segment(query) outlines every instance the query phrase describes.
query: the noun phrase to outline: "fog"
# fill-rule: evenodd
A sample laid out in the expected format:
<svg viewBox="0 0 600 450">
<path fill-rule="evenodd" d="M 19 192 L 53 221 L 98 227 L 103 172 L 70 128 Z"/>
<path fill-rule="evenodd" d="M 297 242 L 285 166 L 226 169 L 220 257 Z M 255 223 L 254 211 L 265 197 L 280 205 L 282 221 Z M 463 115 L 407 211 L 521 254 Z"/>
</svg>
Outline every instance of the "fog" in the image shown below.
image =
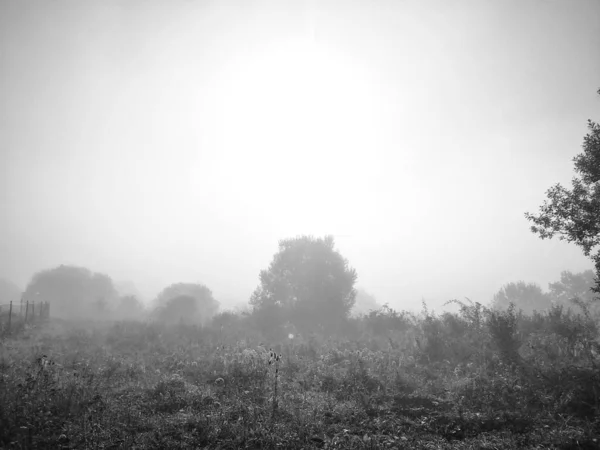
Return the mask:
<svg viewBox="0 0 600 450">
<path fill-rule="evenodd" d="M 547 189 L 557 182 L 568 183 L 573 174 L 572 158 L 580 152 L 588 118 L 599 119 L 600 3 L 596 1 L 409 2 L 249 1 L 6 1 L 0 5 L 0 276 L 24 288 L 35 272 L 68 263 L 103 273 L 148 301 L 173 282 L 201 282 L 226 306 L 246 302 L 257 285 L 259 271 L 268 267 L 280 240 L 299 235 L 334 235 L 336 246 L 358 273 L 358 284 L 383 304 L 409 309 L 420 308 L 422 298 L 435 307 L 454 297 L 487 303 L 505 282 L 524 280 L 546 286 L 565 270 L 579 272 L 593 267 L 578 247 L 555 240 L 541 240 L 531 232 L 523 213 L 537 211 Z"/>
</svg>

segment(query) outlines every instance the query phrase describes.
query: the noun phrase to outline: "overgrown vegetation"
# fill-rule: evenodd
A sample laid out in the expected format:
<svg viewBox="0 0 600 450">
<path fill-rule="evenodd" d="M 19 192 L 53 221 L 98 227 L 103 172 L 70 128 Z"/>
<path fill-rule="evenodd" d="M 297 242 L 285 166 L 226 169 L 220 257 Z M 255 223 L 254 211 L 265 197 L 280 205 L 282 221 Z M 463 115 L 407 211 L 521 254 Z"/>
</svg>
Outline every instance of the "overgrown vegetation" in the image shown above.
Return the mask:
<svg viewBox="0 0 600 450">
<path fill-rule="evenodd" d="M 600 351 L 597 317 L 556 306 L 545 312 L 526 316 L 512 306 L 504 311 L 490 310 L 477 303 L 455 301 L 460 311 L 438 315 L 425 309 L 419 314 L 401 313 L 387 307 L 356 319 L 349 319 L 343 332 L 328 340 L 317 334 L 288 336 L 283 340 L 266 342 L 249 315 L 220 314 L 206 327 L 135 322 L 77 324 L 54 320 L 39 328 L 25 330 L 21 336 L 2 340 L 0 359 L 0 448 L 494 448 L 597 448 L 600 431 Z"/>
</svg>

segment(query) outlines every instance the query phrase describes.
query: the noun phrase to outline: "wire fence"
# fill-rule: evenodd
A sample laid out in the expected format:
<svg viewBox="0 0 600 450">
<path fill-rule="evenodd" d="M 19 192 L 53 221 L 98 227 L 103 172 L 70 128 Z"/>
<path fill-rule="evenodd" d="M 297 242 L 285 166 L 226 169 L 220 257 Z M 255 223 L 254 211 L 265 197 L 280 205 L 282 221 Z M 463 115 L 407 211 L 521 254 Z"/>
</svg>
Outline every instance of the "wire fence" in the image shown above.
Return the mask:
<svg viewBox="0 0 600 450">
<path fill-rule="evenodd" d="M 5 333 L 9 333 L 22 327 L 26 324 L 36 323 L 48 319 L 50 315 L 50 302 L 32 302 L 28 301 L 12 302 L 5 304 L 0 304 L 0 330 Z"/>
</svg>

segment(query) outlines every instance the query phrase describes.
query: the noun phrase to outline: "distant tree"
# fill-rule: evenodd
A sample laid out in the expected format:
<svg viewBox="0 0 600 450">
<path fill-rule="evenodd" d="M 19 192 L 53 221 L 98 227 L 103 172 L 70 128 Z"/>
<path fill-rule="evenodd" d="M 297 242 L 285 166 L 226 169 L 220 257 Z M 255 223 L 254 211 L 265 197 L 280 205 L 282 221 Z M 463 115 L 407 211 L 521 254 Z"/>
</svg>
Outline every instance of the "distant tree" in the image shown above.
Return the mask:
<svg viewBox="0 0 600 450">
<path fill-rule="evenodd" d="M 583 272 L 573 274 L 571 271 L 562 271 L 560 281 L 549 284 L 550 294 L 555 301 L 566 304 L 575 297 L 587 302 L 593 300 L 594 294 L 590 288 L 594 286 L 594 273 L 591 269 Z"/>
<path fill-rule="evenodd" d="M 21 296 L 21 289 L 19 289 L 17 285 L 5 279 L 0 278 L 0 305 L 10 303 L 11 301 L 16 302 L 20 300 Z"/>
<path fill-rule="evenodd" d="M 211 319 L 218 311 L 220 306 L 218 301 L 215 300 L 210 289 L 202 284 L 194 283 L 175 283 L 164 289 L 157 297 L 155 302 L 158 310 L 173 309 L 176 311 L 186 311 L 190 314 L 189 321 L 196 323 L 205 323 Z M 194 301 L 194 308 L 189 305 L 189 300 L 181 297 L 191 297 Z M 180 298 L 174 303 L 171 301 L 176 298 Z"/>
<path fill-rule="evenodd" d="M 525 217 L 534 224 L 531 228 L 532 232 L 539 234 L 541 239 L 551 238 L 558 234 L 559 239 L 574 243 L 582 248 L 585 255 L 591 258 L 595 265 L 596 272 L 595 285 L 592 289 L 595 293 L 600 294 L 600 249 L 595 251 L 600 244 L 600 124 L 588 120 L 589 133 L 584 137 L 583 152 L 574 157 L 575 172 L 580 176 L 573 177 L 571 191 L 558 184 L 549 189 L 546 194 L 548 198 L 541 207 L 538 216 L 525 212 Z"/>
<path fill-rule="evenodd" d="M 139 291 L 133 282 L 129 281 L 120 281 L 114 283 L 116 289 L 121 297 L 128 297 L 133 296 L 139 300 L 143 298 L 142 294 Z"/>
<path fill-rule="evenodd" d="M 141 319 L 145 314 L 145 309 L 143 304 L 136 296 L 132 295 L 128 295 L 120 297 L 118 303 L 117 307 L 115 311 L 115 318 L 120 319 L 126 319 L 130 320 L 135 319 Z"/>
<path fill-rule="evenodd" d="M 110 277 L 104 274 L 94 273 L 87 268 L 62 265 L 53 269 L 45 270 L 37 273 L 33 276 L 26 289 L 23 296 L 24 301 L 36 302 L 47 301 L 51 303 L 51 313 L 53 317 L 73 318 L 90 317 L 102 313 L 106 313 L 116 302 L 118 295 Z"/>
<path fill-rule="evenodd" d="M 379 304 L 374 296 L 362 288 L 357 288 L 356 294 L 355 303 L 351 311 L 351 316 L 357 316 L 365 314 L 368 314 L 372 311 L 379 311 L 383 306 Z"/>
<path fill-rule="evenodd" d="M 199 306 L 197 299 L 190 295 L 181 294 L 171 298 L 167 299 L 165 303 L 158 307 L 155 313 L 155 317 L 160 321 L 169 324 L 185 323 L 186 324 L 196 324 L 200 322 L 201 317 L 198 310 Z"/>
<path fill-rule="evenodd" d="M 580 306 L 580 302 L 586 305 L 589 311 L 597 313 L 600 312 L 600 304 L 594 301 L 597 295 L 591 289 L 595 283 L 595 277 L 593 269 L 574 274 L 568 271 L 562 271 L 560 281 L 549 284 L 550 292 L 549 294 L 554 302 L 559 305 L 564 305 L 565 307 L 578 309 L 575 305 Z"/>
<path fill-rule="evenodd" d="M 530 313 L 534 310 L 541 311 L 545 310 L 551 307 L 551 299 L 549 295 L 543 292 L 540 286 L 534 283 L 527 283 L 521 281 L 517 282 L 512 282 L 505 285 L 494 295 L 492 303 L 492 308 L 497 309 L 507 309 L 511 303 L 514 303 L 517 309 L 521 309 L 526 313 Z"/>
<path fill-rule="evenodd" d="M 279 251 L 274 257 L 268 269 L 260 272 L 260 284 L 251 296 L 250 303 L 253 307 L 253 314 L 261 319 L 264 327 L 281 327 L 287 320 L 303 332 L 331 330 L 336 329 L 348 315 L 355 302 L 356 292 L 354 287 L 357 277 L 356 271 L 348 266 L 348 262 L 334 247 L 334 237 L 316 238 L 309 236 L 304 236 L 296 238 L 279 241 Z"/>
</svg>

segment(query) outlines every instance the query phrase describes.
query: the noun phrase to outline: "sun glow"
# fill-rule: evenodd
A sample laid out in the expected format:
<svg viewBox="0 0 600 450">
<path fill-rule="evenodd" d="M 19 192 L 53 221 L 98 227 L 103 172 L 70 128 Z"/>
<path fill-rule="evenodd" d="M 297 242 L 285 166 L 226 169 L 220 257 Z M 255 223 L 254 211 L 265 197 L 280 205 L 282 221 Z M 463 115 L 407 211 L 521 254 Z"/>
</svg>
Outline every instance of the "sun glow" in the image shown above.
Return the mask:
<svg viewBox="0 0 600 450">
<path fill-rule="evenodd" d="M 333 142 L 348 135 L 349 126 L 357 133 L 356 126 L 368 127 L 364 117 L 372 107 L 366 74 L 357 64 L 343 58 L 341 54 L 308 39 L 297 39 L 274 43 L 258 51 L 245 53 L 233 61 L 221 74 L 219 94 L 219 104 L 228 130 L 235 129 L 238 136 L 260 141 L 262 147 L 280 147 L 282 142 L 286 142 L 286 148 L 298 147 L 304 152 L 319 148 L 330 148 Z"/>
<path fill-rule="evenodd" d="M 357 68 L 342 60 L 340 56 L 308 40 L 296 40 L 273 44 L 264 50 L 246 54 L 230 66 L 222 82 L 227 89 L 221 100 L 228 117 L 248 132 L 267 130 L 271 141 L 277 142 L 288 137 L 298 140 L 310 140 L 316 142 L 325 142 L 341 131 L 340 127 L 348 125 L 356 111 L 364 109 L 368 97 L 364 84 L 360 82 Z"/>
<path fill-rule="evenodd" d="M 314 41 L 297 39 L 278 42 L 254 52 L 246 52 L 231 61 L 221 72 L 215 94 L 218 98 L 219 144 L 224 153 L 223 168 L 239 184 L 250 187 L 242 195 L 249 197 L 269 195 L 280 208 L 280 217 L 293 217 L 294 223 L 308 232 L 323 233 L 315 224 L 328 230 L 346 226 L 350 220 L 342 211 L 351 211 L 361 196 L 370 195 L 365 186 L 371 177 L 376 177 L 379 162 L 373 153 L 373 140 L 378 135 L 375 85 L 361 65 Z M 333 198 L 338 212 L 334 215 L 331 211 Z M 308 205 L 311 209 L 303 209 L 301 205 Z"/>
</svg>

